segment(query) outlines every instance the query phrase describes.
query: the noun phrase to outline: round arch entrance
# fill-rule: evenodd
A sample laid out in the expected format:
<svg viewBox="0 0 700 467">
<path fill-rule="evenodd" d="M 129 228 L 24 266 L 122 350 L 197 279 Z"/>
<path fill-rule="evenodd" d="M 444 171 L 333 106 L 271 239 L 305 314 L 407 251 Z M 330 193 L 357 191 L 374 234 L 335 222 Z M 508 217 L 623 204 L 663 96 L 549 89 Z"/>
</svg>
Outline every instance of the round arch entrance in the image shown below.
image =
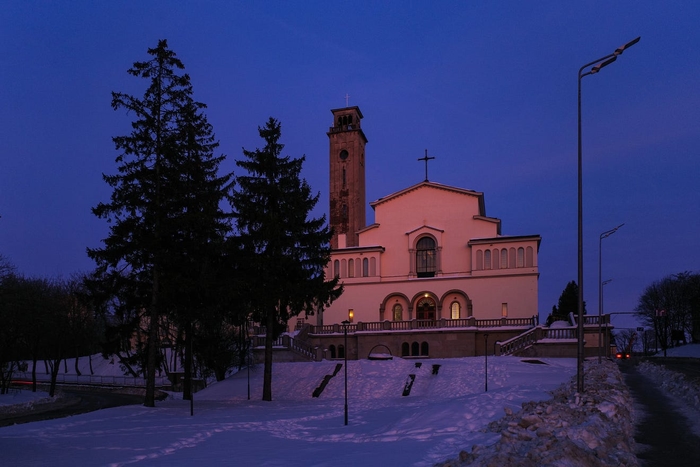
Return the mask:
<svg viewBox="0 0 700 467">
<path fill-rule="evenodd" d="M 436 316 L 436 304 L 435 300 L 431 297 L 422 297 L 418 302 L 416 306 L 416 318 L 419 320 L 434 320 Z"/>
</svg>

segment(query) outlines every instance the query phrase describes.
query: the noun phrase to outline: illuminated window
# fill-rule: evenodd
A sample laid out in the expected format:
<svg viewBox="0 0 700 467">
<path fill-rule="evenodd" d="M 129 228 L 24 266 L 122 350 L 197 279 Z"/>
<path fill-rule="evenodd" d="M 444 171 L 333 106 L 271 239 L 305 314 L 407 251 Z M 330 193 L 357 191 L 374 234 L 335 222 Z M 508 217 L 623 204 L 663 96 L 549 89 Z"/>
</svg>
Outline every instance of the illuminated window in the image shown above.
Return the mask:
<svg viewBox="0 0 700 467">
<path fill-rule="evenodd" d="M 502 303 L 502 317 L 507 317 L 508 315 L 508 304 L 506 303 Z"/>
<path fill-rule="evenodd" d="M 393 307 L 393 320 L 396 321 L 401 321 L 403 320 L 402 313 L 403 309 L 402 305 L 397 303 Z"/>
<path fill-rule="evenodd" d="M 456 301 L 451 304 L 450 310 L 451 308 L 451 318 L 454 319 L 459 319 L 460 317 L 460 304 Z"/>
</svg>

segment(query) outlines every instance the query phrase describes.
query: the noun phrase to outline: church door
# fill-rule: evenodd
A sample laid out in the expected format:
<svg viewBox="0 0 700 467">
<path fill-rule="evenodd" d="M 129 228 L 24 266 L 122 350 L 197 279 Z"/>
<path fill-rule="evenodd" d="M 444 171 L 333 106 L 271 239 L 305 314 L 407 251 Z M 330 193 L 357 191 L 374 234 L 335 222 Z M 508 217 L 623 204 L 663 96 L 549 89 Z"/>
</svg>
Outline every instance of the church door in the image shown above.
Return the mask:
<svg viewBox="0 0 700 467">
<path fill-rule="evenodd" d="M 435 318 L 436 307 L 435 303 L 430 297 L 425 297 L 420 299 L 417 306 L 417 320 L 434 320 Z"/>
</svg>

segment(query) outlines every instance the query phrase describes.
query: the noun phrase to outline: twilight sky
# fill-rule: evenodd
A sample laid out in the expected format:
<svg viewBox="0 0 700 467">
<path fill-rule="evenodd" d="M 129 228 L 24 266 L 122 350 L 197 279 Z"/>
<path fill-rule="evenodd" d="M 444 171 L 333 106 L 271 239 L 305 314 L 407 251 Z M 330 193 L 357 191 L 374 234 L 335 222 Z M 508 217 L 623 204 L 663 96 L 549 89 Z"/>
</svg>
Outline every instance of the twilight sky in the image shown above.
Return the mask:
<svg viewBox="0 0 700 467">
<path fill-rule="evenodd" d="M 67 275 L 94 267 L 84 249 L 97 246 L 107 233 L 107 223 L 94 217 L 89 210 L 111 194 L 100 174 L 116 172 L 113 136 L 127 134 L 132 116 L 110 108 L 111 90 L 142 95 L 146 82 L 125 73 L 134 61 L 147 59 L 146 51 L 164 37 L 185 65 L 193 81 L 195 99 L 208 104 L 207 114 L 228 159 L 221 169 L 231 171 L 243 148 L 253 149 L 262 145 L 256 129 L 272 116 L 281 121 L 286 155 L 308 157 L 303 175 L 321 196 L 317 214 L 328 211 L 328 127 L 332 125 L 331 108 L 345 107 L 345 94 L 365 115 L 368 202 L 422 181 L 424 149 L 437 158 L 429 164 L 429 180 L 485 193 L 487 215 L 502 219 L 503 235 L 541 234 L 539 309 L 544 318 L 569 280 L 577 278 L 577 69 L 640 35 L 642 40 L 598 74 L 583 79 L 584 291 L 589 314 L 597 311 L 599 234 L 624 222 L 620 231 L 603 241 L 603 280 L 613 279 L 605 288 L 605 311 L 632 311 L 644 287 L 668 274 L 699 270 L 700 250 L 700 3 L 693 1 L 656 2 L 646 1 L 355 2 L 159 2 L 32 2 L 4 0 L 0 9 L 0 250 L 25 274 L 35 276 Z"/>
</svg>

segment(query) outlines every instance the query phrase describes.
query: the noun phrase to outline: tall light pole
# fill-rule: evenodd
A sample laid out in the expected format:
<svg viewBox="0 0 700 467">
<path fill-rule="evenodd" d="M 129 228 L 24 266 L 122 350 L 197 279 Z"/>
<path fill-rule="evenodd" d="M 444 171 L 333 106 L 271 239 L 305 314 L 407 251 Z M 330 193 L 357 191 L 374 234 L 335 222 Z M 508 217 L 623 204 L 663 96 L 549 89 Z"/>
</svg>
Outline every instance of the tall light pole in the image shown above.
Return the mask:
<svg viewBox="0 0 700 467">
<path fill-rule="evenodd" d="M 577 388 L 578 392 L 584 392 L 583 362 L 584 352 L 583 331 L 584 333 L 583 319 L 584 315 L 583 310 L 583 233 L 582 226 L 583 214 L 582 191 L 582 144 L 581 121 L 581 81 L 583 77 L 597 73 L 604 67 L 612 63 L 628 48 L 639 42 L 640 37 L 638 37 L 618 48 L 611 54 L 605 56 L 586 64 L 579 69 L 578 76 L 578 319 L 578 347 L 577 352 L 578 356 L 577 369 Z M 590 66 L 592 68 L 584 73 Z"/>
<path fill-rule="evenodd" d="M 347 337 L 347 325 L 351 323 L 347 320 L 343 320 L 342 324 L 344 328 L 344 366 L 345 370 L 344 375 L 344 382 L 345 386 L 344 391 L 344 397 L 345 401 L 344 408 L 344 425 L 347 426 L 348 424 L 348 374 L 347 367 L 348 361 L 347 354 L 348 356 Z"/>
<path fill-rule="evenodd" d="M 600 234 L 599 243 L 599 311 L 598 315 L 599 329 L 599 333 L 598 337 L 599 341 L 598 362 L 600 364 L 602 360 L 602 326 L 603 294 L 602 267 L 602 240 L 612 235 L 625 224 L 623 223 L 612 229 L 604 232 Z"/>
<path fill-rule="evenodd" d="M 487 356 L 488 346 L 487 344 L 488 340 L 488 333 L 484 334 L 485 355 L 485 392 L 489 391 L 488 390 L 488 360 Z"/>
</svg>

